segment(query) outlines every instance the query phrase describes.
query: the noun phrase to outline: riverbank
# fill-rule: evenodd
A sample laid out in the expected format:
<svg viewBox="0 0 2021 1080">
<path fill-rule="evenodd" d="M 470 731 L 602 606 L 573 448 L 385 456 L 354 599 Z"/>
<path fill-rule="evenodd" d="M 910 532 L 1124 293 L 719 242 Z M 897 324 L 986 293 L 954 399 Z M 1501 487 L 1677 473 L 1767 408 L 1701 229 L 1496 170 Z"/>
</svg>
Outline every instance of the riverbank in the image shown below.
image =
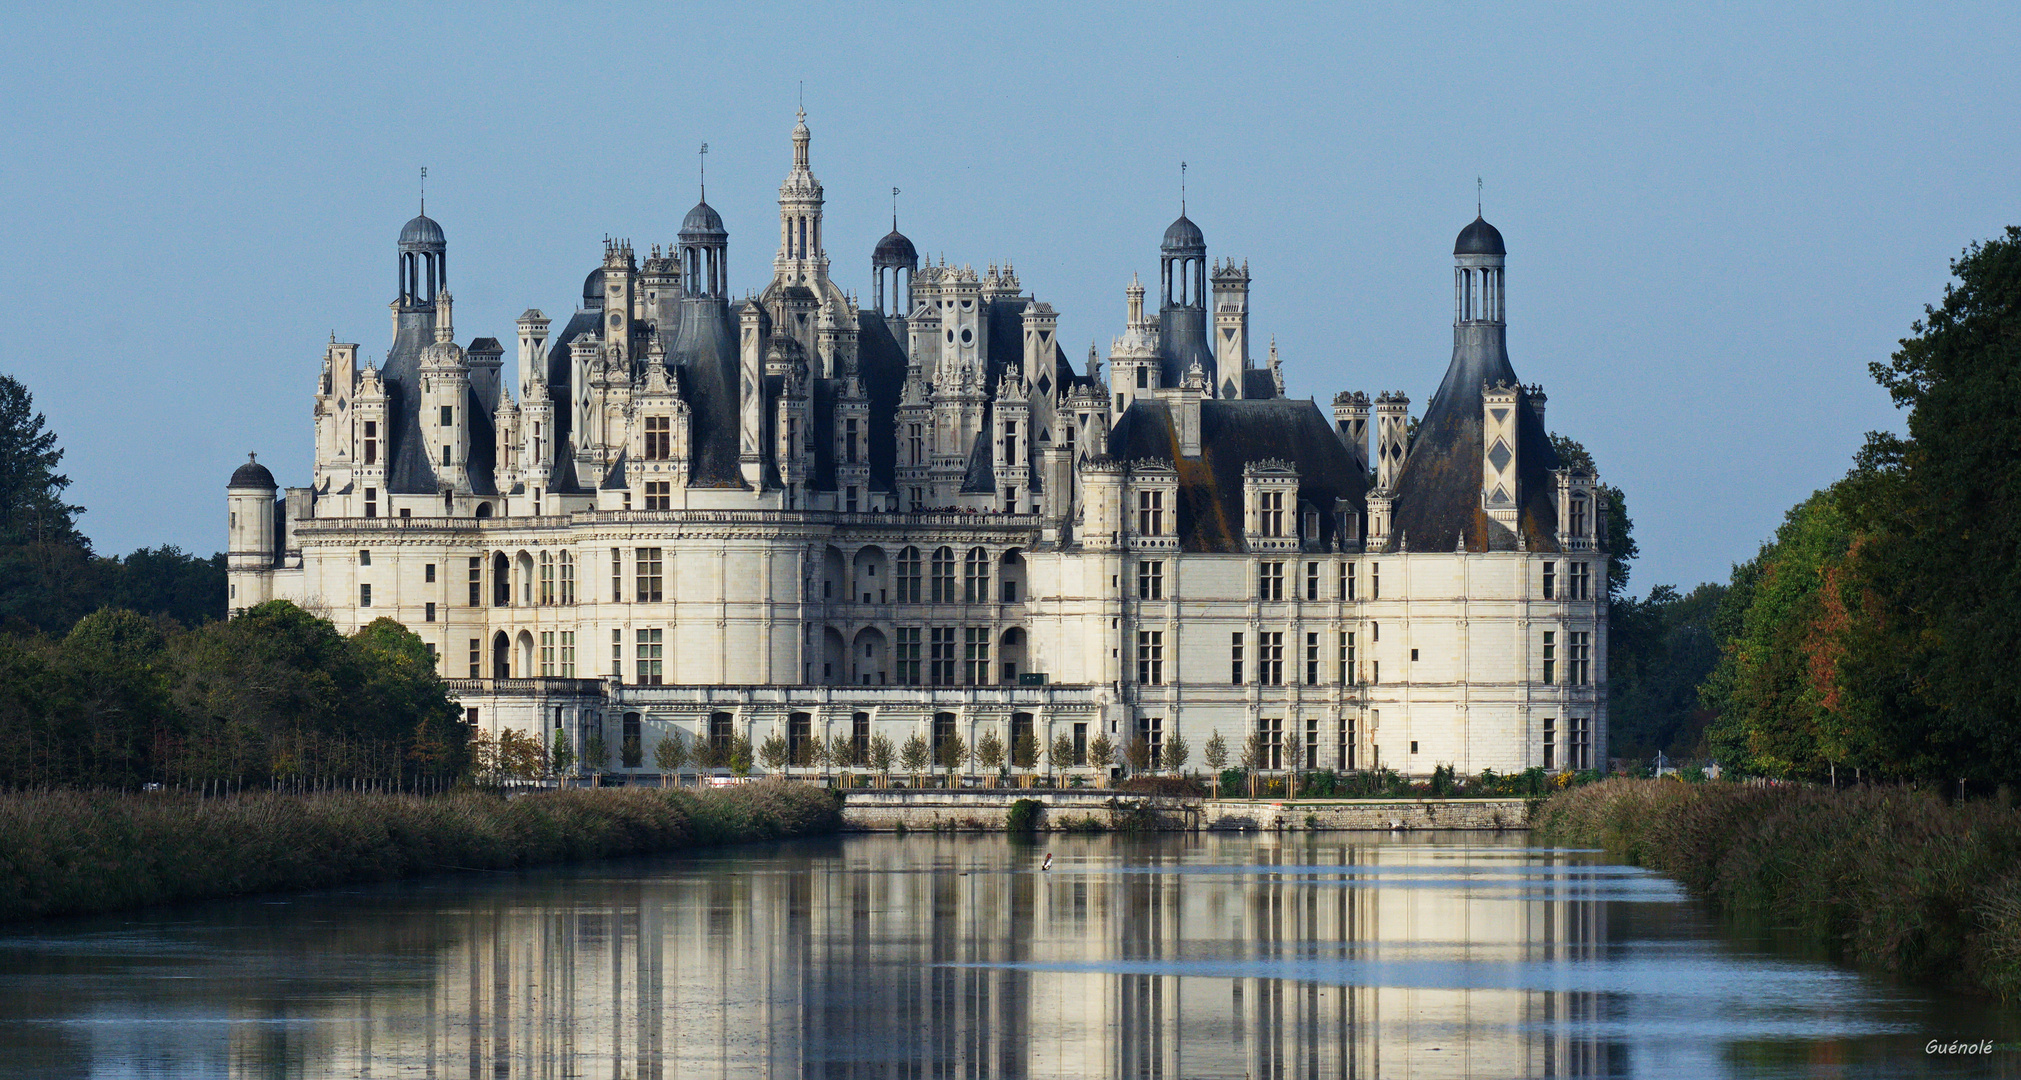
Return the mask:
<svg viewBox="0 0 2021 1080">
<path fill-rule="evenodd" d="M 1530 804 L 1519 798 L 1447 799 L 1217 800 L 1096 790 L 970 789 L 849 790 L 842 808 L 845 830 L 871 832 L 938 831 L 1002 831 L 1009 827 L 1013 808 L 1022 801 L 1034 804 L 1027 822 L 1034 831 L 1069 832 L 1108 831 L 1344 831 L 1499 830 L 1527 828 Z"/>
<path fill-rule="evenodd" d="M 208 799 L 182 795 L 57 792 L 0 794 L 0 921 L 123 910 L 167 903 L 383 881 L 451 870 L 503 870 L 546 864 L 669 852 L 689 847 L 833 833 L 842 826 L 834 795 L 808 784 L 761 783 L 716 790 L 599 789 L 540 792 L 511 797 L 478 791 L 430 797 L 336 793 L 301 795 L 259 793 Z"/>
<path fill-rule="evenodd" d="M 1901 788 L 1824 789 L 1803 787 L 1748 787 L 1727 783 L 1686 784 L 1668 780 L 1611 780 L 1556 795 L 1537 814 L 1535 837 L 1544 843 L 1605 849 L 1613 858 L 1662 873 L 1729 914 L 1808 931 L 1837 946 L 1845 960 L 1909 978 L 1950 984 L 2012 998 L 2021 993 L 2021 811 L 1986 801 L 1948 805 L 1934 795 Z"/>
</svg>

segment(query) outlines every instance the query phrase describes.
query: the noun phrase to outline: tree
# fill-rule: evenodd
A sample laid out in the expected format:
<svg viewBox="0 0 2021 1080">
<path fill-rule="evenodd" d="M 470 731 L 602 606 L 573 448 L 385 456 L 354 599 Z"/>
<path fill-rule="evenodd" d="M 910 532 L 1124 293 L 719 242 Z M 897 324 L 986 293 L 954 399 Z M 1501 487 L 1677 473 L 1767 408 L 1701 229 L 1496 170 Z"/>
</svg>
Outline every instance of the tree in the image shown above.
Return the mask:
<svg viewBox="0 0 2021 1080">
<path fill-rule="evenodd" d="M 936 763 L 947 772 L 948 787 L 954 786 L 955 773 L 963 768 L 969 760 L 970 750 L 966 743 L 959 734 L 949 734 L 935 749 Z"/>
<path fill-rule="evenodd" d="M 777 772 L 785 768 L 790 761 L 787 741 L 775 730 L 760 743 L 757 750 L 759 762 L 769 771 Z"/>
<path fill-rule="evenodd" d="M 609 761 L 609 749 L 601 730 L 592 732 L 584 741 L 582 756 L 582 766 L 594 777 L 599 778 L 608 767 Z"/>
<path fill-rule="evenodd" d="M 915 731 L 904 743 L 899 752 L 899 762 L 902 768 L 914 776 L 914 785 L 918 785 L 920 775 L 931 763 L 932 753 L 925 737 Z"/>
<path fill-rule="evenodd" d="M 1228 764 L 1228 753 L 1226 741 L 1217 729 L 1204 746 L 1204 760 L 1212 773 L 1215 799 L 1219 800 L 1219 789 L 1222 773 Z"/>
<path fill-rule="evenodd" d="M 986 730 L 977 743 L 976 756 L 979 766 L 989 778 L 990 785 L 994 786 L 998 775 L 1003 768 L 1005 756 L 1005 747 L 994 728 Z"/>
<path fill-rule="evenodd" d="M 680 771 L 687 763 L 689 755 L 687 743 L 678 730 L 669 729 L 663 733 L 656 746 L 654 755 L 655 763 L 662 775 L 662 787 L 666 786 L 667 775 L 672 774 L 677 778 Z"/>
<path fill-rule="evenodd" d="M 1013 768 L 1029 771 L 1036 770 L 1041 749 L 1038 740 L 1032 733 L 1027 732 L 1014 740 L 1011 747 L 1010 762 Z"/>
<path fill-rule="evenodd" d="M 749 776 L 752 772 L 753 760 L 752 744 L 745 735 L 734 735 L 730 741 L 727 756 L 728 765 L 734 775 L 740 778 Z"/>
<path fill-rule="evenodd" d="M 0 375 L 0 624 L 15 623 L 36 629 L 62 632 L 94 606 L 99 568 L 92 563 L 88 542 L 76 527 L 75 517 L 83 508 L 62 502 L 62 493 L 71 480 L 56 471 L 63 454 L 43 414 L 34 411 L 32 397 L 22 384 L 10 376 Z"/>
<path fill-rule="evenodd" d="M 1297 795 L 1297 788 L 1305 756 L 1305 745 L 1303 740 L 1294 733 L 1292 737 L 1283 741 L 1281 748 L 1281 754 L 1286 774 L 1285 788 L 1286 798 L 1296 799 Z"/>
<path fill-rule="evenodd" d="M 1123 746 L 1124 762 L 1133 774 L 1142 773 L 1154 767 L 1156 763 L 1152 747 L 1145 735 L 1140 731 Z"/>
<path fill-rule="evenodd" d="M 1100 733 L 1089 743 L 1087 756 L 1089 765 L 1100 771 L 1100 778 L 1105 784 L 1108 779 L 1108 771 L 1115 762 L 1116 748 L 1106 733 Z"/>
<path fill-rule="evenodd" d="M 1630 563 L 1639 555 L 1639 548 L 1633 536 L 1633 523 L 1628 513 L 1625 495 L 1617 486 L 1598 484 L 1595 489 L 1607 505 L 1603 542 L 1608 553 L 1607 586 L 1609 599 L 1625 595 L 1630 575 Z M 1598 477 L 1599 471 L 1592 455 L 1579 442 L 1553 432 L 1549 438 L 1562 466 L 1580 469 Z"/>
<path fill-rule="evenodd" d="M 550 761 L 553 769 L 557 776 L 565 776 L 576 762 L 576 756 L 567 733 L 558 729 L 554 734 L 550 754 Z"/>
<path fill-rule="evenodd" d="M 1190 755 L 1190 747 L 1182 735 L 1175 731 L 1165 739 L 1161 752 L 1162 765 L 1167 771 L 1177 774 L 1183 771 Z"/>
<path fill-rule="evenodd" d="M 1061 732 L 1052 740 L 1049 756 L 1049 763 L 1053 771 L 1057 773 L 1076 764 L 1074 757 L 1074 747 L 1072 737 L 1065 732 Z"/>
<path fill-rule="evenodd" d="M 894 752 L 889 737 L 880 733 L 871 738 L 868 749 L 869 766 L 878 774 L 880 785 L 888 786 L 890 769 L 894 761 Z"/>
<path fill-rule="evenodd" d="M 1250 799 L 1255 799 L 1257 775 L 1268 762 L 1268 747 L 1262 732 L 1253 732 L 1245 742 L 1240 762 L 1247 775 Z"/>
</svg>

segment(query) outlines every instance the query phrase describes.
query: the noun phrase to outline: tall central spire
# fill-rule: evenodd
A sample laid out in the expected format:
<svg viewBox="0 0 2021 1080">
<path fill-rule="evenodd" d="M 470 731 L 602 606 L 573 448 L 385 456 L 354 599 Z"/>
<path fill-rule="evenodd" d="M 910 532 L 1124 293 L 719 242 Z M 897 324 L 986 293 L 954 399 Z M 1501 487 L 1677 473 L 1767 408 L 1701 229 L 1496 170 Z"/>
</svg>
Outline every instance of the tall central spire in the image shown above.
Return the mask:
<svg viewBox="0 0 2021 1080">
<path fill-rule="evenodd" d="M 792 134 L 794 163 L 780 189 L 781 243 L 775 262 L 775 279 L 785 285 L 810 285 L 827 276 L 827 261 L 822 243 L 823 189 L 810 168 L 811 133 L 802 107 Z"/>
</svg>

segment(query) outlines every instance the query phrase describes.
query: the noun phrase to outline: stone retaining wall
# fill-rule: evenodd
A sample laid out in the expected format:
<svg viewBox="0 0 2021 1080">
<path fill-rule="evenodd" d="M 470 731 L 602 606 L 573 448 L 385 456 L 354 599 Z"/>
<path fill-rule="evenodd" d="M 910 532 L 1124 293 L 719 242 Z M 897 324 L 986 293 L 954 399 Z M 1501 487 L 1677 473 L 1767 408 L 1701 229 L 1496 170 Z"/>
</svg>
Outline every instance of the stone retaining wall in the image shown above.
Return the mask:
<svg viewBox="0 0 2021 1080">
<path fill-rule="evenodd" d="M 1002 831 L 1012 804 L 1024 797 L 1042 804 L 1037 827 L 1050 831 L 1144 827 L 1160 830 L 1362 830 L 1375 831 L 1527 829 L 1528 807 L 1525 799 L 1277 801 L 1211 800 L 1147 797 L 1103 791 L 951 790 L 850 790 L 843 805 L 844 828 L 855 831 L 939 830 L 946 831 Z"/>
</svg>

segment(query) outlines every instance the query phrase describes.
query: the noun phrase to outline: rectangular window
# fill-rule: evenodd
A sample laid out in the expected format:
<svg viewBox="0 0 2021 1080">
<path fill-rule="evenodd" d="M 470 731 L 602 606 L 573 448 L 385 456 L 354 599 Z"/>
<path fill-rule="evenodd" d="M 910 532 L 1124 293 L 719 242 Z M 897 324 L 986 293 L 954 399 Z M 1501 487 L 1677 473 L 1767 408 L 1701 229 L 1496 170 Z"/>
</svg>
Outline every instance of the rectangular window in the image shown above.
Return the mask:
<svg viewBox="0 0 2021 1080">
<path fill-rule="evenodd" d="M 1162 599 L 1163 593 L 1162 561 L 1153 560 L 1139 563 L 1138 572 L 1138 596 L 1140 600 L 1155 600 Z"/>
<path fill-rule="evenodd" d="M 445 467 L 451 466 L 452 460 L 452 450 L 450 445 L 444 444 L 441 448 L 441 457 L 440 464 Z"/>
<path fill-rule="evenodd" d="M 1280 537 L 1284 535 L 1283 492 L 1268 491 L 1258 493 L 1258 517 L 1261 537 Z"/>
<path fill-rule="evenodd" d="M 659 628 L 636 629 L 636 644 L 634 656 L 635 679 L 638 684 L 648 686 L 662 686 L 663 666 L 663 630 Z"/>
<path fill-rule="evenodd" d="M 1264 754 L 1263 768 L 1267 770 L 1282 770 L 1282 718 L 1261 718 L 1258 722 L 1258 731 L 1262 738 Z"/>
<path fill-rule="evenodd" d="M 858 511 L 858 489 L 856 485 L 848 485 L 846 488 L 846 499 L 845 508 L 846 512 L 853 513 Z"/>
<path fill-rule="evenodd" d="M 620 602 L 623 597 L 623 571 L 622 548 L 610 548 L 611 560 L 611 602 Z"/>
<path fill-rule="evenodd" d="M 990 629 L 986 627 L 967 627 L 965 631 L 965 646 L 963 680 L 965 685 L 987 685 L 991 683 L 990 660 Z"/>
<path fill-rule="evenodd" d="M 641 603 L 657 603 L 663 601 L 662 576 L 662 548 L 635 548 L 635 566 L 634 571 L 637 601 Z"/>
<path fill-rule="evenodd" d="M 1086 722 L 1074 722 L 1072 731 L 1073 745 L 1072 765 L 1077 766 L 1085 766 L 1087 762 L 1088 737 L 1087 730 L 1088 726 Z"/>
<path fill-rule="evenodd" d="M 965 603 L 988 603 L 990 591 L 988 587 L 990 577 L 989 557 L 983 549 L 975 548 L 969 552 L 964 562 L 964 585 L 963 598 Z"/>
<path fill-rule="evenodd" d="M 469 707 L 465 709 L 465 720 L 466 724 L 472 727 L 478 726 L 480 713 L 478 707 Z"/>
<path fill-rule="evenodd" d="M 1556 767 L 1555 726 L 1555 718 L 1547 717 L 1542 720 L 1542 765 L 1547 771 Z"/>
<path fill-rule="evenodd" d="M 1339 640 L 1339 682 L 1344 685 L 1355 685 L 1356 644 L 1354 632 L 1342 631 Z"/>
<path fill-rule="evenodd" d="M 468 639 L 468 662 L 469 678 L 476 679 L 481 677 L 481 639 Z"/>
<path fill-rule="evenodd" d="M 1316 601 L 1320 599 L 1320 564 L 1316 562 L 1307 562 L 1306 567 L 1306 594 L 1305 599 L 1309 601 Z"/>
<path fill-rule="evenodd" d="M 369 519 L 378 517 L 377 489 L 367 487 L 364 493 L 364 516 Z"/>
<path fill-rule="evenodd" d="M 1351 716 L 1343 716 L 1340 721 L 1339 767 L 1344 770 L 1352 770 L 1356 769 L 1356 720 Z"/>
<path fill-rule="evenodd" d="M 439 420 L 440 426 L 445 427 L 453 426 L 454 420 L 453 406 L 444 405 L 439 408 Z"/>
<path fill-rule="evenodd" d="M 845 433 L 844 462 L 850 464 L 858 463 L 860 454 L 858 442 L 858 419 L 851 418 L 845 421 Z"/>
<path fill-rule="evenodd" d="M 1566 763 L 1568 767 L 1583 770 L 1592 768 L 1590 719 L 1574 717 L 1568 719 L 1568 737 Z"/>
<path fill-rule="evenodd" d="M 1139 491 L 1139 536 L 1157 536 L 1163 534 L 1163 492 L 1157 490 Z"/>
<path fill-rule="evenodd" d="M 1283 632 L 1259 632 L 1257 673 L 1260 685 L 1281 685 L 1283 681 Z"/>
<path fill-rule="evenodd" d="M 482 571 L 483 561 L 482 557 L 472 557 L 468 559 L 467 580 L 468 593 L 467 598 L 468 606 L 475 607 L 480 606 L 482 591 Z"/>
<path fill-rule="evenodd" d="M 1318 685 L 1321 681 L 1321 660 L 1320 633 L 1307 631 L 1305 649 L 1305 681 L 1307 685 Z"/>
<path fill-rule="evenodd" d="M 1556 647 L 1556 633 L 1552 631 L 1544 631 L 1542 635 L 1542 682 L 1548 684 L 1555 683 Z"/>
<path fill-rule="evenodd" d="M 1370 684 L 1380 684 L 1380 660 L 1371 660 L 1371 675 Z"/>
<path fill-rule="evenodd" d="M 1139 717 L 1137 723 L 1137 736 L 1144 743 L 1148 750 L 1148 759 L 1153 769 L 1157 768 L 1162 755 L 1163 742 L 1162 717 Z"/>
<path fill-rule="evenodd" d="M 1242 684 L 1244 680 L 1244 633 L 1235 631 L 1231 636 L 1231 651 L 1230 656 L 1231 670 L 1230 683 L 1236 685 Z"/>
<path fill-rule="evenodd" d="M 369 584 L 361 584 L 360 589 L 360 607 L 370 607 L 372 603 L 372 586 Z"/>
<path fill-rule="evenodd" d="M 1137 635 L 1137 654 L 1138 682 L 1143 685 L 1159 685 L 1163 683 L 1163 660 L 1162 631 L 1139 631 Z"/>
<path fill-rule="evenodd" d="M 955 627 L 932 627 L 930 631 L 930 672 L 931 685 L 954 685 L 956 680 L 956 650 Z"/>
<path fill-rule="evenodd" d="M 1542 564 L 1542 597 L 1548 600 L 1556 598 L 1556 562 L 1547 561 Z"/>
<path fill-rule="evenodd" d="M 429 602 L 425 604 L 425 614 L 424 621 L 431 623 L 436 621 L 437 604 L 433 602 Z"/>
<path fill-rule="evenodd" d="M 922 569 L 919 549 L 912 547 L 901 549 L 898 558 L 895 603 L 921 603 L 922 589 Z"/>
<path fill-rule="evenodd" d="M 1590 632 L 1575 631 L 1568 634 L 1568 642 L 1569 680 L 1571 685 L 1582 686 L 1588 685 L 1590 681 Z"/>
<path fill-rule="evenodd" d="M 645 485 L 645 510 L 671 510 L 671 481 L 648 481 Z"/>
<path fill-rule="evenodd" d="M 553 561 L 549 553 L 541 552 L 538 575 L 539 589 L 539 604 L 552 606 L 555 601 L 555 581 Z"/>
<path fill-rule="evenodd" d="M 1569 600 L 1586 600 L 1591 598 L 1590 585 L 1590 563 L 1580 562 L 1567 563 Z"/>
<path fill-rule="evenodd" d="M 554 631 L 541 631 L 540 635 L 539 650 L 539 670 L 542 677 L 553 677 L 555 673 L 556 652 Z"/>
<path fill-rule="evenodd" d="M 1283 572 L 1284 564 L 1280 562 L 1265 562 L 1260 564 L 1259 589 L 1259 598 L 1267 601 L 1283 599 Z"/>
<path fill-rule="evenodd" d="M 363 463 L 368 465 L 377 463 L 378 457 L 378 424 L 373 421 L 364 421 L 364 438 Z"/>
<path fill-rule="evenodd" d="M 950 603 L 955 601 L 954 555 L 950 548 L 943 547 L 936 550 L 931 561 L 931 601 L 935 603 Z"/>
<path fill-rule="evenodd" d="M 566 678 L 574 678 L 576 674 L 575 665 L 575 631 L 561 631 L 560 636 L 560 676 Z"/>
<path fill-rule="evenodd" d="M 921 629 L 917 627 L 901 627 L 896 629 L 896 679 L 900 685 L 919 685 L 921 681 Z"/>
<path fill-rule="evenodd" d="M 363 566 L 372 566 L 371 553 L 369 549 L 361 549 L 358 553 L 358 565 Z"/>
<path fill-rule="evenodd" d="M 430 563 L 424 565 L 424 578 L 425 582 L 432 583 L 436 581 L 436 564 Z"/>
<path fill-rule="evenodd" d="M 1315 715 L 1306 719 L 1304 763 L 1309 768 L 1316 768 L 1319 760 L 1319 720 Z"/>
<path fill-rule="evenodd" d="M 572 554 L 568 552 L 563 552 L 560 557 L 561 589 L 561 604 L 566 605 L 573 605 L 575 601 L 575 562 Z"/>
<path fill-rule="evenodd" d="M 621 682 L 623 673 L 622 658 L 622 630 L 615 628 L 611 631 L 611 677 Z"/>
<path fill-rule="evenodd" d="M 1380 600 L 1380 564 L 1371 563 L 1370 600 Z"/>
<path fill-rule="evenodd" d="M 1339 573 L 1340 582 L 1339 587 L 1339 598 L 1344 601 L 1354 601 L 1356 597 L 1356 568 L 1354 563 L 1341 563 Z"/>
<path fill-rule="evenodd" d="M 645 456 L 647 460 L 662 461 L 671 459 L 671 418 L 663 416 L 650 416 L 645 419 Z"/>
</svg>

